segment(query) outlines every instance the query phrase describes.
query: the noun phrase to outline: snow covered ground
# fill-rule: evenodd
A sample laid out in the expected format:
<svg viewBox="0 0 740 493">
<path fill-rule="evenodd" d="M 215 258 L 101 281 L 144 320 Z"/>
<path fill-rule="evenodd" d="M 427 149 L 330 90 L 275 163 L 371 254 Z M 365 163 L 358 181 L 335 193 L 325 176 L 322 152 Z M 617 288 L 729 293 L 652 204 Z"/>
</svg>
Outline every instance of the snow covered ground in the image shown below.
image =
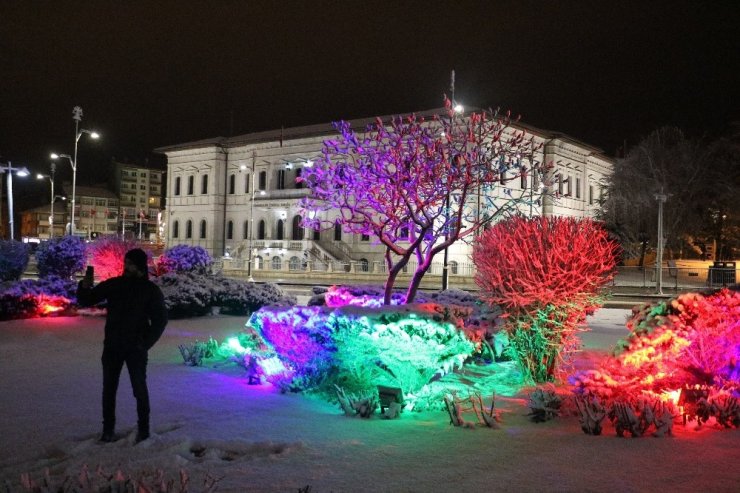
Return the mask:
<svg viewBox="0 0 740 493">
<path fill-rule="evenodd" d="M 23 472 L 38 480 L 48 467 L 53 478 L 78 475 L 85 465 L 111 472 L 119 467 L 129 474 L 162 469 L 166 478 L 177 480 L 181 468 L 186 470 L 191 480 L 190 491 L 198 491 L 206 475 L 219 479 L 217 492 L 294 492 L 310 484 L 312 493 L 334 492 L 533 491 L 704 491 L 721 492 L 740 491 L 740 431 L 674 426 L 674 438 L 618 439 L 608 423 L 602 436 L 583 435 L 575 418 L 561 418 L 537 425 L 527 419 L 526 392 L 512 398 L 497 398 L 497 406 L 504 411 L 501 430 L 456 428 L 449 425 L 446 412 L 405 413 L 397 420 L 346 418 L 334 404 L 299 395 L 283 395 L 268 386 L 247 386 L 242 369 L 232 364 L 194 368 L 183 366 L 177 345 L 212 336 L 220 340 L 239 331 L 246 320 L 240 317 L 214 316 L 171 321 L 160 343 L 150 352 L 149 385 L 152 403 L 152 438 L 134 446 L 136 417 L 134 401 L 127 375 L 122 376 L 118 400 L 119 441 L 107 445 L 96 442 L 100 432 L 101 354 L 103 317 L 56 318 L 0 322 L 0 492 L 7 483 L 11 491 L 24 491 L 19 480 Z M 584 348 L 577 365 L 590 366 L 627 332 L 623 324 L 627 310 L 603 309 L 588 320 L 592 331 L 582 335 Z"/>
</svg>

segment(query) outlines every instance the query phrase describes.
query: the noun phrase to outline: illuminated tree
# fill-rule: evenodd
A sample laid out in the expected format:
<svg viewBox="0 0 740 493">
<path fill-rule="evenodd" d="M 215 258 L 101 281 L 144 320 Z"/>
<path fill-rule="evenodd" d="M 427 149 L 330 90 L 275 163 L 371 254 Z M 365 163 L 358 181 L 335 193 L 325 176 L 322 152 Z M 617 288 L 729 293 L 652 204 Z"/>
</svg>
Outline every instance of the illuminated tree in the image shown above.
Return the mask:
<svg viewBox="0 0 740 493">
<path fill-rule="evenodd" d="M 540 193 L 519 192 L 517 197 L 505 183 L 520 176 L 541 171 L 540 164 L 533 159 L 533 140 L 525 139 L 524 132 L 512 129 L 510 116 L 497 113 L 475 112 L 463 117 L 456 114 L 449 100 L 445 99 L 446 113 L 428 120 L 414 115 L 385 122 L 378 119 L 361 136 L 346 122 L 337 122 L 338 139 L 324 141 L 322 157 L 302 179 L 313 193 L 303 201 L 305 225 L 319 229 L 340 225 L 346 232 L 374 236 L 385 248 L 386 279 L 384 302 L 389 305 L 396 277 L 413 258 L 417 265 L 407 290 L 405 302 L 412 302 L 422 279 L 431 266 L 433 258 L 458 240 L 474 236 L 484 225 L 516 210 L 518 206 L 540 198 Z"/>
<path fill-rule="evenodd" d="M 123 272 L 124 258 L 127 251 L 138 246 L 134 241 L 122 240 L 116 237 L 110 237 L 101 239 L 90 245 L 88 250 L 89 260 L 89 264 L 93 266 L 95 270 L 95 276 L 100 281 L 113 277 L 121 275 Z"/>
<path fill-rule="evenodd" d="M 505 324 L 516 358 L 526 373 L 536 382 L 556 380 L 558 367 L 577 347 L 576 334 L 587 313 L 597 307 L 599 290 L 613 277 L 617 245 L 609 239 L 605 230 L 592 220 L 557 217 L 522 218 L 514 217 L 496 224 L 482 235 L 474 248 L 473 257 L 477 272 L 475 280 L 481 290 L 481 298 L 493 305 L 500 305 L 505 311 Z"/>
</svg>

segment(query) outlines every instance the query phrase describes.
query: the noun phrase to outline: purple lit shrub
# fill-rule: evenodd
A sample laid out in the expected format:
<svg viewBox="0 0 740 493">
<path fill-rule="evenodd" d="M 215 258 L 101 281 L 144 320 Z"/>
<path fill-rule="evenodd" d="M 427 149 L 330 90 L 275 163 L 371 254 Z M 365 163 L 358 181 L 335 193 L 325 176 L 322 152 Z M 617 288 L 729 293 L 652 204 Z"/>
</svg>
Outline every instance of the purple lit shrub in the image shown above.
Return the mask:
<svg viewBox="0 0 740 493">
<path fill-rule="evenodd" d="M 167 249 L 158 261 L 158 270 L 166 272 L 193 272 L 203 274 L 207 273 L 213 261 L 207 250 L 199 246 L 177 245 Z"/>
<path fill-rule="evenodd" d="M 265 372 L 269 381 L 284 391 L 299 391 L 320 386 L 327 378 L 333 367 L 333 359 L 332 355 L 335 350 L 329 318 L 330 311 L 324 308 L 297 306 L 289 309 L 273 307 L 265 307 L 254 313 L 248 322 L 268 345 L 278 356 L 286 370 L 280 373 Z"/>
<path fill-rule="evenodd" d="M 41 243 L 36 252 L 37 266 L 40 277 L 57 276 L 63 278 L 70 278 L 85 268 L 86 256 L 86 246 L 84 242 L 81 238 L 74 236 L 62 236 Z"/>
<path fill-rule="evenodd" d="M 327 388 L 336 383 L 351 391 L 371 391 L 379 384 L 401 387 L 409 400 L 436 376 L 445 374 L 461 364 L 473 353 L 475 346 L 458 327 L 452 312 L 438 305 L 426 304 L 376 308 L 345 306 L 340 308 L 320 307 L 295 307 L 291 309 L 263 308 L 252 315 L 248 325 L 254 328 L 280 359 L 287 371 L 271 376 L 267 379 L 284 390 L 298 391 L 313 388 Z"/>
<path fill-rule="evenodd" d="M 0 240 L 0 281 L 11 281 L 19 279 L 22 274 L 25 270 L 27 266 L 29 258 L 29 248 L 27 244 L 16 241 L 11 241 Z"/>
<path fill-rule="evenodd" d="M 38 316 L 42 316 L 65 311 L 75 300 L 76 283 L 72 280 L 60 278 L 56 276 L 51 276 L 37 280 L 27 279 L 12 283 L 5 283 L 0 289 L 0 320 L 23 318 L 30 318 Z"/>
</svg>

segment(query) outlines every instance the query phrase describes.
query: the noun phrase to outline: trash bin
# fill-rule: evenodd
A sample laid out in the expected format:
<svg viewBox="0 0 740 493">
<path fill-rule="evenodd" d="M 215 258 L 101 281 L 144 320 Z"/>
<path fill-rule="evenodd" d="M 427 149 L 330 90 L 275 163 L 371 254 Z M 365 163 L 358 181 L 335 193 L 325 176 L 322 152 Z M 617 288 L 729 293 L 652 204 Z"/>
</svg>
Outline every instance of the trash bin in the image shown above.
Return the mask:
<svg viewBox="0 0 740 493">
<path fill-rule="evenodd" d="M 710 287 L 731 285 L 736 283 L 736 262 L 732 261 L 715 261 L 711 267 L 709 267 L 709 272 L 708 279 Z"/>
</svg>

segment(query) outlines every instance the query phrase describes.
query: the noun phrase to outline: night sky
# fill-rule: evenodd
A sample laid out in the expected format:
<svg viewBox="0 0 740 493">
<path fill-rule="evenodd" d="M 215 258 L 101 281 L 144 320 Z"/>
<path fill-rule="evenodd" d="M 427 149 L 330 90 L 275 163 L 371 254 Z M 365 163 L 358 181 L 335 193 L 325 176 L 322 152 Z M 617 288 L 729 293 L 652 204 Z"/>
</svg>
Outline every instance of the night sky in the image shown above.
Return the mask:
<svg viewBox="0 0 740 493">
<path fill-rule="evenodd" d="M 729 131 L 732 122 L 740 121 L 740 34 L 740 9 L 734 1 L 577 1 L 363 1 L 309 2 L 287 1 L 65 1 L 45 2 L 10 0 L 0 5 L 0 161 L 29 166 L 34 171 L 48 171 L 48 152 L 72 153 L 74 135 L 73 106 L 84 109 L 83 127 L 98 130 L 104 137 L 99 141 L 80 140 L 78 179 L 84 185 L 102 177 L 110 158 L 163 165 L 165 160 L 151 151 L 157 147 L 212 137 L 368 116 L 405 113 L 439 107 L 443 93 L 449 91 L 450 70 L 456 70 L 456 100 L 471 106 L 509 108 L 527 124 L 568 134 L 613 154 L 626 141 L 629 146 L 660 125 L 677 125 L 693 135 L 715 135 Z M 48 192 L 41 182 L 14 185 L 27 202 L 43 203 Z M 62 165 L 59 177 L 69 180 L 69 166 Z"/>
</svg>

